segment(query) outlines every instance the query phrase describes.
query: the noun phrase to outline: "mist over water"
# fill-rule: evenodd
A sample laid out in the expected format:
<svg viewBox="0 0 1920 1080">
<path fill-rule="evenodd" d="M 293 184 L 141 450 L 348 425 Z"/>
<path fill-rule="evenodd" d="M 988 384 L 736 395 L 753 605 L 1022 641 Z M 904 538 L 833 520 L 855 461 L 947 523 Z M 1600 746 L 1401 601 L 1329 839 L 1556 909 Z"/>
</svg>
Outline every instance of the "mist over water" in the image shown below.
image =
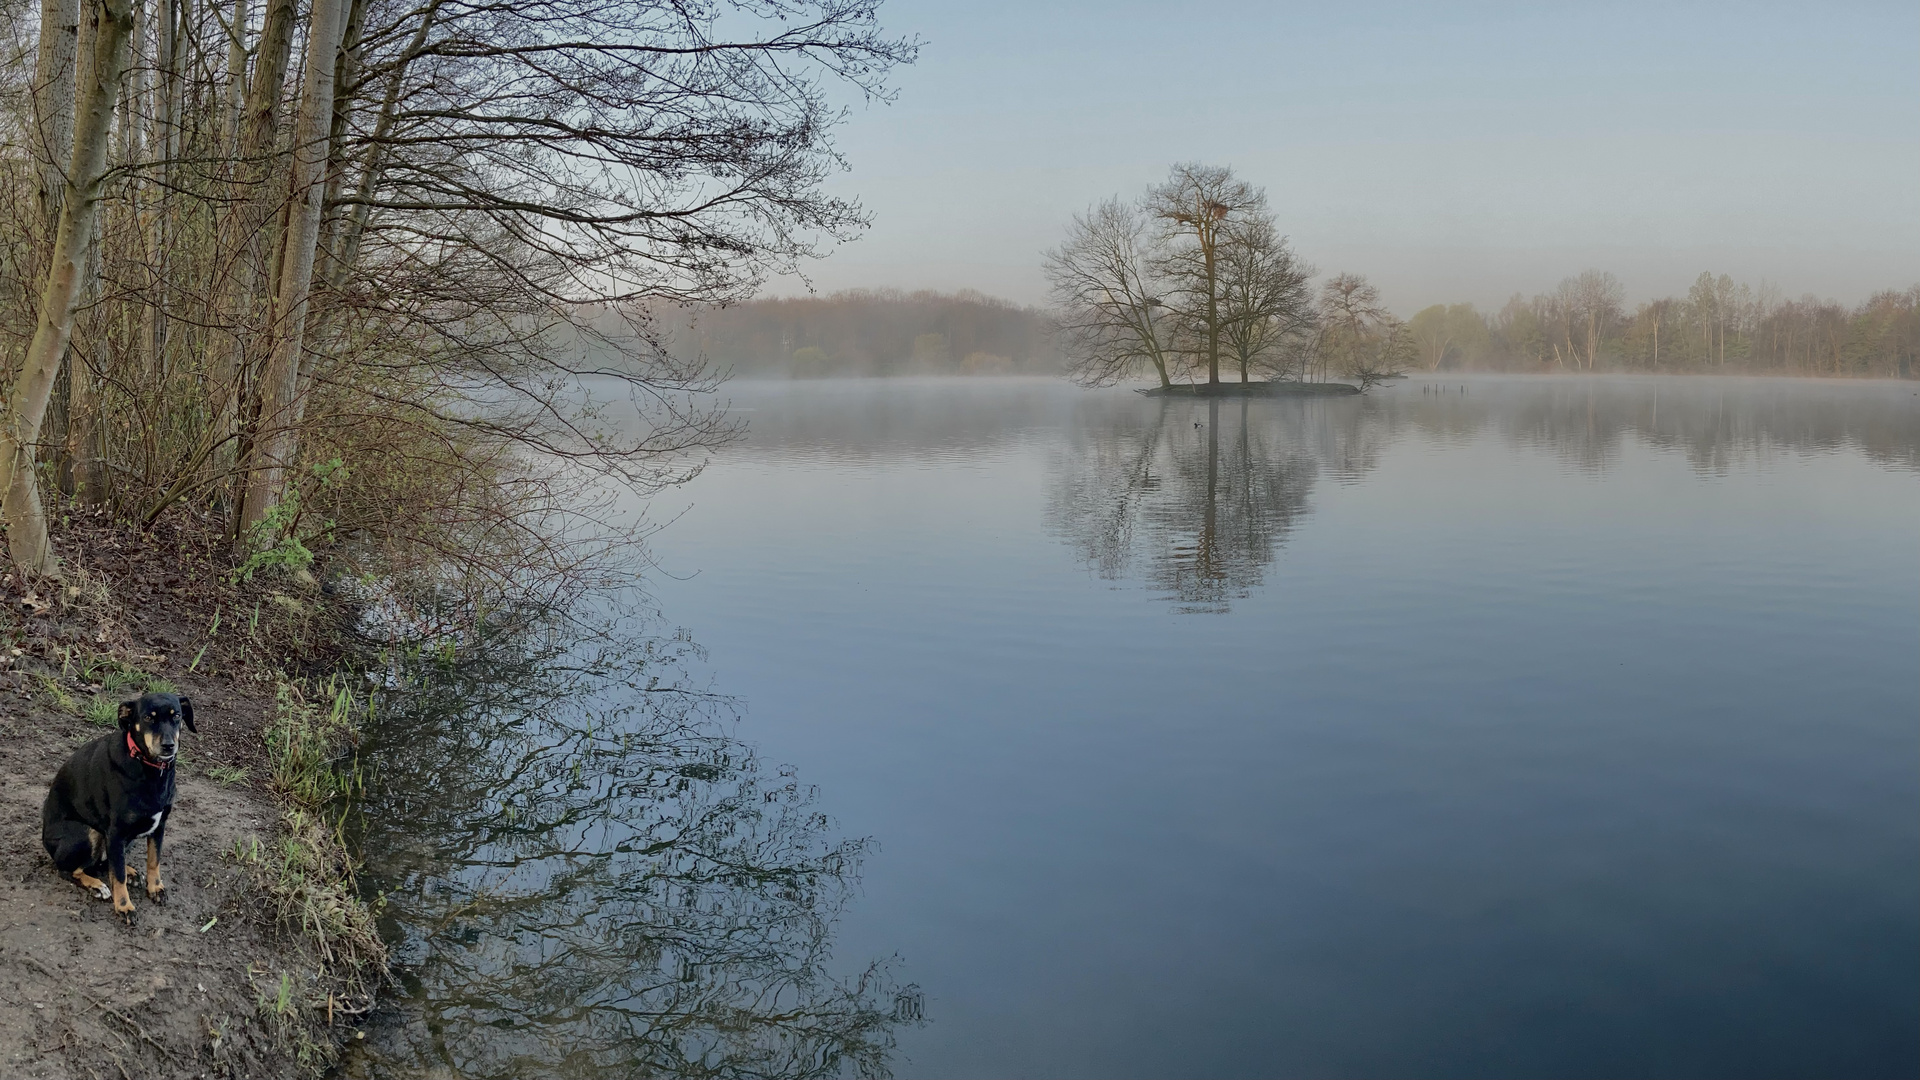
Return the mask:
<svg viewBox="0 0 1920 1080">
<path fill-rule="evenodd" d="M 368 789 L 367 876 L 385 890 L 408 981 L 399 1015 L 369 1033 L 383 1075 L 824 1075 L 889 1067 L 898 1075 L 1906 1075 L 1920 1066 L 1920 688 L 1912 660 L 1920 651 L 1920 400 L 1906 386 L 1728 379 L 1484 378 L 1406 382 L 1351 400 L 1177 401 L 1028 380 L 736 383 L 728 390 L 750 433 L 653 516 L 680 515 L 654 539 L 652 654 L 592 660 L 557 693 L 540 663 L 397 694 L 375 736 L 389 765 Z"/>
</svg>

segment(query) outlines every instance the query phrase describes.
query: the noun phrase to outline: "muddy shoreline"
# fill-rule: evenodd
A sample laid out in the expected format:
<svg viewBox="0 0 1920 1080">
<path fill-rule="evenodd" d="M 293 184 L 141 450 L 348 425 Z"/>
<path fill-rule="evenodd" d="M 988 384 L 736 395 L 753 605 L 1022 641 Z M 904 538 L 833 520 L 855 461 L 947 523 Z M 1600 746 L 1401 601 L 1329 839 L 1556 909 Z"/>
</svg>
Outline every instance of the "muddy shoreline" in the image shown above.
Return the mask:
<svg viewBox="0 0 1920 1080">
<path fill-rule="evenodd" d="M 341 978 L 295 927 L 284 925 L 248 851 L 273 851 L 283 843 L 288 802 L 273 787 L 265 737 L 276 710 L 276 687 L 339 663 L 349 615 L 309 581 L 235 580 L 232 558 L 207 522 L 177 519 L 141 535 L 103 518 L 80 517 L 54 537 L 66 563 L 60 583 L 0 576 L 0 931 L 0 1075 L 27 1078 L 295 1077 L 322 1073 L 369 1002 L 340 995 Z M 54 870 L 39 840 L 40 805 L 53 774 L 76 747 L 115 729 L 104 717 L 112 704 L 163 683 L 194 699 L 199 732 L 184 735 L 164 860 L 169 893 L 163 905 L 133 889 L 137 910 L 131 925 Z"/>
</svg>

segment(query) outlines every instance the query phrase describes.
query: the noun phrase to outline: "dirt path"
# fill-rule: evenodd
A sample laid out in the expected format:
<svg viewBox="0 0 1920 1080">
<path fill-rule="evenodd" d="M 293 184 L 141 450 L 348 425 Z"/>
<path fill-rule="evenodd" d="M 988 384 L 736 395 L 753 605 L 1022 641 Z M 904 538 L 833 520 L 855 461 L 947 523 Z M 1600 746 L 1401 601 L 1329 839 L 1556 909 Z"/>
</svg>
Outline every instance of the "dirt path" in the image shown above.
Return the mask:
<svg viewBox="0 0 1920 1080">
<path fill-rule="evenodd" d="M 278 1076 L 293 1043 L 273 1019 L 283 973 L 302 966 L 266 921 L 245 872 L 231 856 L 236 843 L 270 838 L 276 814 L 268 798 L 245 786 L 222 786 L 204 771 L 216 756 L 183 735 L 183 763 L 164 853 L 169 901 L 155 905 L 137 888 L 134 926 L 55 872 L 39 841 L 39 809 L 51 776 L 74 748 L 109 729 L 34 703 L 18 688 L 0 689 L 0 913 L 0 1075 L 24 1078 Z M 200 725 L 234 729 L 255 728 L 201 705 Z M 300 997 L 297 974 L 288 986 Z"/>
<path fill-rule="evenodd" d="M 0 1078 L 297 1078 L 325 1067 L 331 997 L 295 935 L 276 928 L 272 903 L 234 853 L 237 844 L 274 844 L 281 807 L 266 790 L 265 731 L 272 712 L 274 681 L 285 666 L 327 669 L 341 614 L 289 584 L 241 581 L 222 533 L 183 511 L 136 536 L 105 513 L 63 513 L 55 537 L 66 575 L 60 581 L 30 580 L 0 569 Z M 174 812 L 168 821 L 164 862 L 169 901 L 156 905 L 136 886 L 133 926 L 55 871 L 39 840 L 40 810 L 51 777 L 76 747 L 112 730 L 113 707 L 155 681 L 165 680 L 193 699 L 198 732 L 183 732 Z"/>
</svg>

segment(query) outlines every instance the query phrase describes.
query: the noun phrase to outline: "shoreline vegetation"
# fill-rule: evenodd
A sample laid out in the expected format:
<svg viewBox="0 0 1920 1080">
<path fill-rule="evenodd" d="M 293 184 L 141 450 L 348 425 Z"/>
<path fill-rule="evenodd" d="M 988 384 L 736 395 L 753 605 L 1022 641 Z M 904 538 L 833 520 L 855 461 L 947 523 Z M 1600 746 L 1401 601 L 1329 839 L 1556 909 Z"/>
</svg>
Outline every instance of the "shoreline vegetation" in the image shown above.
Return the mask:
<svg viewBox="0 0 1920 1080">
<path fill-rule="evenodd" d="M 0 62 L 0 485 L 5 542 L 0 690 L 9 693 L 4 856 L 21 874 L 0 885 L 0 980 L 26 1002 L 0 1016 L 1 1073 L 39 1077 L 295 1076 L 323 1071 L 384 978 L 384 951 L 339 827 L 341 803 L 360 791 L 352 750 L 365 703 L 347 678 L 374 648 L 455 653 L 632 574 L 614 557 L 644 540 L 647 528 L 614 514 L 616 500 L 681 484 L 741 431 L 716 394 L 720 375 L 674 356 L 641 312 L 647 304 L 730 304 L 856 235 L 868 221 L 858 203 L 823 189 L 838 167 L 836 94 L 887 99 L 892 70 L 915 60 L 920 42 L 883 31 L 877 3 L 801 0 L 774 9 L 536 0 L 509 6 L 282 0 L 226 8 L 158 0 L 49 0 L 7 10 L 16 45 Z M 131 926 L 54 876 L 38 840 L 38 800 L 71 749 L 100 733 L 119 699 L 164 685 L 194 698 L 203 735 L 187 739 L 167 848 L 168 903 L 142 903 Z"/>
<path fill-rule="evenodd" d="M 32 1002 L 0 1018 L 6 1068 L 37 1076 L 135 1075 L 140 1077 L 319 1076 L 372 1007 L 386 973 L 385 952 L 337 823 L 356 778 L 354 719 L 364 706 L 335 672 L 352 668 L 354 607 L 310 578 L 242 579 L 239 560 L 206 522 L 169 520 L 142 534 L 103 515 L 77 511 L 54 528 L 53 537 L 69 555 L 57 583 L 13 572 L 0 576 L 1 692 L 7 695 L 4 765 L 10 775 L 0 849 L 21 874 L 0 891 L 0 918 L 9 927 L 0 955 L 0 978 Z M 130 923 L 50 871 L 38 840 L 38 808 L 47 778 L 76 746 L 111 731 L 117 702 L 154 690 L 180 692 L 197 702 L 200 732 L 184 737 L 166 859 L 170 889 L 164 905 L 135 890 L 136 913 Z"/>
</svg>

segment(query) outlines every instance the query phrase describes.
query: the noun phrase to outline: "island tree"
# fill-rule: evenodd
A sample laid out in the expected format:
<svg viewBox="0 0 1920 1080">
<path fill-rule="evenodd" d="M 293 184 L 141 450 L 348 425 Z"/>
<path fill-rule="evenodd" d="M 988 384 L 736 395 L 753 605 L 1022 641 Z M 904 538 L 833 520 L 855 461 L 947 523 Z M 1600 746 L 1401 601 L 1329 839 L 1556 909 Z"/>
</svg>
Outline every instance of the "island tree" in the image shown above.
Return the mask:
<svg viewBox="0 0 1920 1080">
<path fill-rule="evenodd" d="M 1296 257 L 1286 240 L 1265 215 L 1249 215 L 1233 223 L 1225 232 L 1219 255 L 1220 300 L 1217 306 L 1222 344 L 1238 367 L 1241 383 L 1248 383 L 1253 370 L 1279 376 L 1288 370 L 1287 358 L 1298 354 L 1296 346 L 1311 337 L 1316 317 L 1309 283 L 1314 270 Z"/>
<path fill-rule="evenodd" d="M 1172 322 L 1166 318 L 1150 256 L 1153 240 L 1145 213 L 1138 207 L 1112 197 L 1073 219 L 1064 242 L 1045 254 L 1043 267 L 1058 314 L 1057 330 L 1069 358 L 1068 376 L 1083 385 L 1110 385 L 1142 369 L 1152 369 L 1162 387 L 1171 385 L 1170 371 Z"/>
<path fill-rule="evenodd" d="M 1225 251 L 1235 235 L 1247 236 L 1242 226 L 1267 219 L 1265 192 L 1234 176 L 1230 168 L 1192 164 L 1175 165 L 1167 181 L 1149 190 L 1143 205 L 1146 211 L 1160 225 L 1154 260 L 1157 274 L 1165 283 L 1190 354 L 1204 363 L 1209 385 L 1219 384 L 1219 363 L 1225 322 L 1221 306 L 1226 285 L 1223 279 Z"/>
<path fill-rule="evenodd" d="M 1400 374 L 1414 355 L 1414 340 L 1406 325 L 1393 317 L 1383 305 L 1378 289 L 1361 275 L 1341 272 L 1323 284 L 1319 301 L 1320 331 L 1314 348 L 1322 378 L 1330 371 L 1360 383 L 1363 388 Z"/>
<path fill-rule="evenodd" d="M 1282 366 L 1277 359 L 1291 340 L 1309 338 L 1313 316 L 1308 283 L 1312 270 L 1298 259 L 1268 213 L 1264 193 L 1223 168 L 1190 164 L 1175 166 L 1169 178 L 1132 204 L 1113 197 L 1073 219 L 1063 243 L 1045 254 L 1044 268 L 1058 315 L 1057 330 L 1074 379 L 1086 385 L 1104 385 L 1150 370 L 1166 388 L 1177 374 L 1205 371 L 1209 385 L 1218 386 L 1222 352 L 1238 365 L 1242 382 Z"/>
</svg>

